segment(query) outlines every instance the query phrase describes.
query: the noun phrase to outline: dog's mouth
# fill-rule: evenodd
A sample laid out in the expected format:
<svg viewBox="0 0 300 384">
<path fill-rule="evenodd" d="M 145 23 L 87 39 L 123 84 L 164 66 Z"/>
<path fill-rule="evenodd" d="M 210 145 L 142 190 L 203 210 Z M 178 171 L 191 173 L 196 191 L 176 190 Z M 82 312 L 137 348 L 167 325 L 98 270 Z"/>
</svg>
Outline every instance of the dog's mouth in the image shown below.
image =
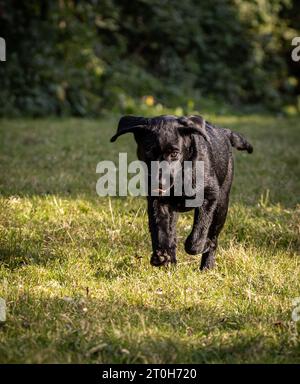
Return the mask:
<svg viewBox="0 0 300 384">
<path fill-rule="evenodd" d="M 161 195 L 165 194 L 168 190 L 169 189 L 163 189 L 157 188 L 159 189 L 153 189 L 152 192 L 159 193 Z"/>
<path fill-rule="evenodd" d="M 165 189 L 161 188 L 154 189 L 151 191 L 157 193 L 161 196 L 165 194 L 169 191 L 172 190 L 170 189 L 174 186 L 174 182 L 170 187 Z"/>
</svg>

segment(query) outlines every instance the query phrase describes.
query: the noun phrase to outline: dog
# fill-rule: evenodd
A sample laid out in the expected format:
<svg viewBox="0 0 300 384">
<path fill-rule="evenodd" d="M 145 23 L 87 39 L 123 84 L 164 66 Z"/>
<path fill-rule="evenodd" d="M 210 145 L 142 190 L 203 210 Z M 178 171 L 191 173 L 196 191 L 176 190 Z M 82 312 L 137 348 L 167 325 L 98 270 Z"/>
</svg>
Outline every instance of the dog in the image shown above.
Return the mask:
<svg viewBox="0 0 300 384">
<path fill-rule="evenodd" d="M 149 165 L 151 161 L 166 161 L 170 164 L 182 164 L 186 161 L 204 161 L 204 186 L 203 201 L 201 205 L 193 208 L 185 207 L 185 196 L 176 196 L 171 192 L 174 188 L 174 171 L 171 175 L 171 189 L 168 196 L 164 196 L 164 182 L 159 174 L 159 196 L 154 196 L 149 193 L 147 197 L 149 226 L 153 251 L 150 262 L 154 266 L 161 266 L 170 263 L 176 263 L 176 224 L 178 213 L 194 208 L 194 220 L 192 230 L 185 242 L 185 251 L 190 255 L 202 254 L 200 266 L 201 270 L 214 268 L 218 238 L 226 219 L 228 208 L 230 191 L 233 179 L 233 160 L 232 147 L 242 151 L 253 152 L 253 147 L 242 135 L 225 128 L 220 128 L 206 121 L 203 117 L 195 115 L 178 117 L 171 115 L 162 115 L 157 117 L 149 118 L 133 116 L 123 116 L 119 122 L 117 132 L 111 139 L 111 143 L 125 133 L 133 132 L 137 147 L 137 158 Z M 194 173 L 190 184 L 195 184 Z"/>
</svg>

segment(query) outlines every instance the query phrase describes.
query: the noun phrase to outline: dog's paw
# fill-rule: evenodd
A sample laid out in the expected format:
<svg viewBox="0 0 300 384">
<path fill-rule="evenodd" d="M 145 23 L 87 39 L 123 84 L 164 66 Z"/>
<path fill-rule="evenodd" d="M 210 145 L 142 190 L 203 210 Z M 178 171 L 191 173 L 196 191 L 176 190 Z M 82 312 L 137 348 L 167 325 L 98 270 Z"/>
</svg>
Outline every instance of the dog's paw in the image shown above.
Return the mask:
<svg viewBox="0 0 300 384">
<path fill-rule="evenodd" d="M 211 251 L 204 254 L 203 254 L 200 266 L 200 270 L 203 271 L 213 269 L 215 264 L 215 257 L 214 252 Z"/>
<path fill-rule="evenodd" d="M 176 258 L 171 256 L 165 251 L 157 251 L 151 255 L 150 264 L 153 266 L 161 266 L 165 265 L 169 263 L 176 263 Z"/>
</svg>

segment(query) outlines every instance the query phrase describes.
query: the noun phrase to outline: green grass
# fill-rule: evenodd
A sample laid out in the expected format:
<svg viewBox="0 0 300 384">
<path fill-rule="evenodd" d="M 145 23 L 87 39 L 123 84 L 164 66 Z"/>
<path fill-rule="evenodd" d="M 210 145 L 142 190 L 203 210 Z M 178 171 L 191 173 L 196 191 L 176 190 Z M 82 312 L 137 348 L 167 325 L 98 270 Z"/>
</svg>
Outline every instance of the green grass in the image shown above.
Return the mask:
<svg viewBox="0 0 300 384">
<path fill-rule="evenodd" d="M 40 120 L 0 120 L 0 127 L 0 296 L 7 301 L 7 322 L 0 327 L 0 362 L 55 363 L 125 362 L 130 363 L 171 363 L 175 362 L 212 363 L 300 363 L 300 324 L 292 321 L 292 299 L 300 296 L 300 267 L 299 248 L 300 210 L 298 205 L 300 192 L 300 171 L 299 160 L 300 120 L 251 115 L 247 116 L 209 116 L 214 122 L 245 133 L 256 149 L 253 155 L 236 153 L 235 177 L 228 219 L 220 239 L 216 269 L 203 273 L 198 272 L 199 258 L 184 254 L 183 243 L 192 223 L 192 214 L 182 214 L 178 225 L 179 245 L 177 267 L 168 269 L 156 269 L 149 265 L 150 247 L 145 200 L 137 198 L 98 198 L 95 191 L 97 162 L 106 159 L 116 160 L 119 152 L 129 151 L 129 160 L 135 159 L 135 145 L 130 135 L 122 137 L 113 145 L 108 141 L 116 127 L 117 119 L 99 120 L 54 119 Z"/>
</svg>

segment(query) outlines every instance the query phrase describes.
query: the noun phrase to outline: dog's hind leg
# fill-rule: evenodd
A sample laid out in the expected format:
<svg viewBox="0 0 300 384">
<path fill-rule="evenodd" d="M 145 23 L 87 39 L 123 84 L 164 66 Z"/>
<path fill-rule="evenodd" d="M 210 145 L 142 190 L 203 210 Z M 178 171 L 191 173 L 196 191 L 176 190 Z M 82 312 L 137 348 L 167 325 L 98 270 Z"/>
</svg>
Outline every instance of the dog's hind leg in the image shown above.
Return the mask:
<svg viewBox="0 0 300 384">
<path fill-rule="evenodd" d="M 229 200 L 227 195 L 227 197 L 220 200 L 214 213 L 214 217 L 208 233 L 207 243 L 208 249 L 203 253 L 200 266 L 200 270 L 211 269 L 214 267 L 215 261 L 215 256 L 218 243 L 218 237 L 223 227 L 226 220 L 227 213 Z"/>
<path fill-rule="evenodd" d="M 217 245 L 217 237 L 216 235 L 213 239 L 209 239 L 209 243 L 208 250 L 205 252 L 203 254 L 201 259 L 200 270 L 211 269 L 214 267 L 215 263 L 215 256 Z"/>
</svg>

